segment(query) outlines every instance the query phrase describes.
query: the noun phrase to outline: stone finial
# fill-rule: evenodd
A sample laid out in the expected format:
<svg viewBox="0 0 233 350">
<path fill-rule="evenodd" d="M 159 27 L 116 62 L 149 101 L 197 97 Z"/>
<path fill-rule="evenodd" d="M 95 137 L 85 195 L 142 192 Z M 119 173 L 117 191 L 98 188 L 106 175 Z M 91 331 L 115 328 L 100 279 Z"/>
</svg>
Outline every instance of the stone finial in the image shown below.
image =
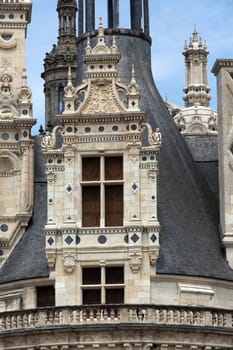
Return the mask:
<svg viewBox="0 0 233 350">
<path fill-rule="evenodd" d="M 131 94 L 134 93 L 138 93 L 139 91 L 138 84 L 137 86 L 136 80 L 135 69 L 134 64 L 132 64 L 131 71 L 131 81 L 129 85 L 129 90 Z"/>
<path fill-rule="evenodd" d="M 88 37 L 87 40 L 86 51 L 86 55 L 90 55 L 92 51 L 92 49 L 90 43 L 90 37 Z"/>
<path fill-rule="evenodd" d="M 118 53 L 118 48 L 116 44 L 116 40 L 114 35 L 112 42 L 112 44 L 111 48 L 112 54 Z"/>
<path fill-rule="evenodd" d="M 194 26 L 193 37 L 192 38 L 193 42 L 198 42 L 199 38 L 198 37 L 198 33 L 196 29 L 196 26 Z"/>
<path fill-rule="evenodd" d="M 73 112 L 75 111 L 75 101 L 76 99 L 75 88 L 73 85 L 72 80 L 71 67 L 69 66 L 68 70 L 67 83 L 66 87 L 64 89 L 64 110 L 63 114 Z"/>
<path fill-rule="evenodd" d="M 139 110 L 139 101 L 140 97 L 138 84 L 137 84 L 136 80 L 134 64 L 132 64 L 131 73 L 131 81 L 129 85 L 128 86 L 128 96 L 127 94 L 128 100 L 128 109 L 131 110 Z"/>
<path fill-rule="evenodd" d="M 104 33 L 103 20 L 101 16 L 99 19 L 98 34 L 98 39 L 101 39 L 99 38 L 104 37 Z"/>
</svg>

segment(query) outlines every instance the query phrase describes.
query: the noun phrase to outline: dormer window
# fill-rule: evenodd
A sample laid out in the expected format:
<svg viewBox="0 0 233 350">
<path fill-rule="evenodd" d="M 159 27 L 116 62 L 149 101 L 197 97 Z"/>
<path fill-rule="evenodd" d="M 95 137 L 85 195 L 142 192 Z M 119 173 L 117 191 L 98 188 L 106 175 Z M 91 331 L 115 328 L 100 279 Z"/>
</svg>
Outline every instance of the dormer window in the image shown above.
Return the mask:
<svg viewBox="0 0 233 350">
<path fill-rule="evenodd" d="M 123 156 L 107 157 L 86 157 L 82 158 L 82 227 L 96 227 L 123 226 Z"/>
</svg>

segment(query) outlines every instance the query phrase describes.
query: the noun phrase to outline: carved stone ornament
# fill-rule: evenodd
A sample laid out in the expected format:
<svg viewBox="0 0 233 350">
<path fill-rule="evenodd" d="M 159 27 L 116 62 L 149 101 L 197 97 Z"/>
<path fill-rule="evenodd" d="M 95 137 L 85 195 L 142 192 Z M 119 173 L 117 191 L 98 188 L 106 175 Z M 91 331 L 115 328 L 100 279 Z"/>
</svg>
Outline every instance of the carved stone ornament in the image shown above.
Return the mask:
<svg viewBox="0 0 233 350">
<path fill-rule="evenodd" d="M 55 148 L 56 144 L 56 136 L 57 132 L 61 131 L 64 129 L 60 126 L 56 126 L 53 130 L 52 133 L 48 131 L 46 131 L 46 133 L 42 140 L 41 145 L 42 149 L 46 151 L 46 150 L 53 149 Z"/>
<path fill-rule="evenodd" d="M 47 263 L 48 261 L 48 266 L 50 269 L 54 269 L 55 268 L 56 258 L 56 252 L 54 251 L 46 251 Z"/>
<path fill-rule="evenodd" d="M 120 100 L 116 95 L 116 91 L 115 90 L 114 85 L 111 81 L 103 80 L 102 81 L 92 82 L 89 89 L 89 92 L 86 99 L 80 107 L 79 113 L 80 112 L 84 114 L 105 113 L 110 113 L 123 112 L 124 109 Z"/>
<path fill-rule="evenodd" d="M 149 145 L 154 146 L 161 146 L 162 142 L 162 136 L 159 128 L 155 128 L 157 129 L 153 132 L 150 124 L 148 123 L 144 123 L 140 126 L 142 127 L 142 131 L 145 127 L 147 129 L 148 135 L 148 141 Z"/>
<path fill-rule="evenodd" d="M 73 273 L 76 267 L 76 254 L 73 252 L 65 252 L 62 259 L 63 259 L 64 270 L 68 273 Z"/>
<path fill-rule="evenodd" d="M 178 118 L 177 121 L 177 125 L 179 129 L 181 132 L 185 130 L 186 128 L 186 122 L 183 116 L 182 116 Z"/>
<path fill-rule="evenodd" d="M 208 126 L 209 130 L 214 131 L 216 131 L 217 127 L 217 122 L 216 117 L 212 116 L 211 116 L 208 121 Z"/>
<path fill-rule="evenodd" d="M 42 140 L 41 147 L 44 149 L 51 149 L 55 147 L 56 140 L 53 137 L 51 132 L 47 131 L 46 132 L 46 133 Z"/>
<path fill-rule="evenodd" d="M 32 94 L 31 90 L 27 87 L 22 87 L 19 92 L 18 97 L 18 101 L 21 103 L 31 103 Z"/>
<path fill-rule="evenodd" d="M 151 266 L 154 266 L 152 267 L 156 266 L 156 264 L 158 257 L 159 253 L 159 249 L 152 249 L 154 250 L 150 250 L 149 255 L 150 262 Z"/>
<path fill-rule="evenodd" d="M 137 273 L 140 270 L 141 266 L 142 256 L 141 252 L 135 251 L 133 253 L 132 251 L 129 255 L 130 260 L 129 263 L 131 270 L 133 273 Z"/>
</svg>

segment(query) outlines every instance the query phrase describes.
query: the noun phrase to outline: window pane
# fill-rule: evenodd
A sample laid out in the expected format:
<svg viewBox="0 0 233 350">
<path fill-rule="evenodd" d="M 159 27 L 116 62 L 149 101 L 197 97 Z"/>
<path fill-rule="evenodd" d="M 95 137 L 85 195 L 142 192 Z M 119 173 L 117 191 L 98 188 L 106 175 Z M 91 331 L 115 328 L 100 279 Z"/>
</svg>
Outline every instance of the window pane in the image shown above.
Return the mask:
<svg viewBox="0 0 233 350">
<path fill-rule="evenodd" d="M 105 180 L 122 180 L 123 178 L 123 158 L 121 157 L 106 157 L 105 160 Z"/>
<path fill-rule="evenodd" d="M 99 289 L 93 289 L 89 290 L 83 290 L 83 304 L 101 304 L 101 290 Z"/>
<path fill-rule="evenodd" d="M 124 302 L 124 289 L 122 288 L 118 289 L 116 288 L 114 289 L 107 289 L 106 292 L 106 304 L 123 304 Z"/>
<path fill-rule="evenodd" d="M 99 181 L 100 179 L 100 158 L 98 157 L 92 157 L 88 158 L 83 158 L 82 161 L 82 181 Z"/>
<path fill-rule="evenodd" d="M 101 282 L 101 269 L 97 267 L 95 268 L 89 267 L 91 268 L 83 268 L 82 273 L 83 271 L 83 277 L 82 275 L 83 281 L 82 283 L 87 285 L 96 284 L 100 284 Z"/>
<path fill-rule="evenodd" d="M 105 226 L 122 226 L 123 224 L 123 185 L 117 185 L 113 186 L 105 186 Z"/>
<path fill-rule="evenodd" d="M 98 186 L 91 186 L 89 187 L 83 187 L 82 190 L 82 226 L 85 227 L 99 227 L 100 225 L 100 187 Z"/>
<path fill-rule="evenodd" d="M 123 284 L 124 282 L 124 268 L 122 267 L 106 267 L 106 284 Z"/>
<path fill-rule="evenodd" d="M 44 307 L 51 306 L 55 306 L 55 291 L 54 286 L 45 286 L 41 287 L 37 287 L 37 307 Z"/>
</svg>

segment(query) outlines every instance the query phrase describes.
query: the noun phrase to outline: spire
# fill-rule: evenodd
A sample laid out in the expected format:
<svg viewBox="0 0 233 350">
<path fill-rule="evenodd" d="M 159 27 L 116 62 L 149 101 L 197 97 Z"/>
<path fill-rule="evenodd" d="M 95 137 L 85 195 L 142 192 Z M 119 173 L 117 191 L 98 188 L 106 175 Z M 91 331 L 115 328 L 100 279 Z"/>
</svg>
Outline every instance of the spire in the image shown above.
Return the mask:
<svg viewBox="0 0 233 350">
<path fill-rule="evenodd" d="M 194 27 L 193 36 L 193 40 L 192 38 L 193 42 L 198 42 L 198 33 L 196 28 L 196 24 Z"/>
</svg>

